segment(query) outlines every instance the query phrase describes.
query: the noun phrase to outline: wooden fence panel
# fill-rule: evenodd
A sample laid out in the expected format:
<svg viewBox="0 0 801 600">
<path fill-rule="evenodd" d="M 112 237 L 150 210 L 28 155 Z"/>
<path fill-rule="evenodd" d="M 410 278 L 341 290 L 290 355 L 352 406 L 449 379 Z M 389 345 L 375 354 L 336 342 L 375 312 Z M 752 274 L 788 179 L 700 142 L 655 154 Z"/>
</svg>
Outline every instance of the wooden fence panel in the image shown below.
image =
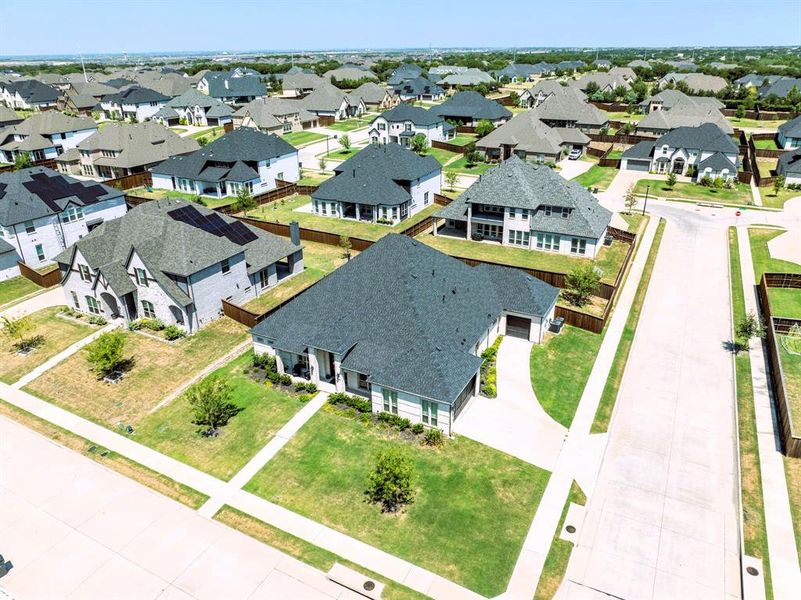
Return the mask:
<svg viewBox="0 0 801 600">
<path fill-rule="evenodd" d="M 605 320 L 601 318 L 591 315 L 573 310 L 569 308 L 557 305 L 555 309 L 555 317 L 560 317 L 564 318 L 566 324 L 580 328 L 594 333 L 599 334 L 603 331 Z"/>
<path fill-rule="evenodd" d="M 45 159 L 41 161 L 37 161 L 33 162 L 32 167 L 44 167 L 52 169 L 57 169 L 57 164 L 55 159 Z M 15 164 L 11 164 L 0 167 L 0 172 L 6 172 L 15 171 L 16 169 Z"/>
<path fill-rule="evenodd" d="M 475 126 L 459 125 L 455 128 L 457 133 L 463 133 L 474 134 L 475 132 Z"/>
<path fill-rule="evenodd" d="M 467 151 L 467 147 L 440 141 L 435 140 L 431 142 L 432 148 L 436 148 L 441 149 L 459 154 L 465 154 Z"/>
<path fill-rule="evenodd" d="M 41 287 L 48 288 L 56 285 L 61 282 L 61 274 L 59 268 L 44 274 L 40 273 L 23 262 L 18 260 L 18 265 L 21 275 Z"/>
<path fill-rule="evenodd" d="M 139 187 L 152 187 L 152 174 L 148 171 L 143 171 L 145 172 L 136 173 L 126 176 L 100 182 L 111 187 L 123 190 L 127 190 Z"/>
<path fill-rule="evenodd" d="M 801 289 L 801 274 L 795 273 L 774 273 L 764 273 L 763 276 L 765 279 L 767 287 L 787 288 L 796 289 Z"/>
<path fill-rule="evenodd" d="M 656 138 L 652 136 L 647 136 L 635 134 L 614 134 L 616 135 L 589 133 L 588 136 L 592 141 L 601 142 L 627 144 L 632 145 L 642 141 L 654 141 Z"/>
<path fill-rule="evenodd" d="M 453 202 L 453 199 L 443 195 L 436 193 L 434 195 L 434 203 L 441 206 L 446 206 Z"/>
</svg>

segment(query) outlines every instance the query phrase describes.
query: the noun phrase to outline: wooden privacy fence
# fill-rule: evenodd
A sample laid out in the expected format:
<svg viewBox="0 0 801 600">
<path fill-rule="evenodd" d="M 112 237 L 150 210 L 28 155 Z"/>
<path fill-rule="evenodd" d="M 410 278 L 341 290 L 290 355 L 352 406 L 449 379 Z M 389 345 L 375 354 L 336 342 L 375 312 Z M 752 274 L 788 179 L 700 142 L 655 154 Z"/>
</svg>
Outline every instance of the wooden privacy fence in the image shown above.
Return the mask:
<svg viewBox="0 0 801 600">
<path fill-rule="evenodd" d="M 751 174 L 757 186 L 762 187 L 767 187 L 772 186 L 777 177 L 773 176 L 764 177 L 760 175 L 757 158 L 759 150 L 755 148 L 753 137 L 748 137 L 747 144 L 748 142 L 748 151 L 747 156 L 750 160 Z"/>
<path fill-rule="evenodd" d="M 61 274 L 59 269 L 57 268 L 44 274 L 40 273 L 23 262 L 18 260 L 18 265 L 21 275 L 41 287 L 46 288 L 59 284 L 61 280 Z"/>
<path fill-rule="evenodd" d="M 235 218 L 242 222 L 262 230 L 281 236 L 286 237 L 290 237 L 290 225 L 281 223 L 269 222 L 242 216 L 236 216 Z M 300 239 L 306 241 L 338 246 L 341 240 L 341 235 L 333 233 L 300 227 L 299 229 Z M 351 244 L 352 249 L 360 252 L 370 247 L 375 241 L 353 237 L 348 237 Z"/>
<path fill-rule="evenodd" d="M 465 146 L 461 146 L 456 144 L 453 144 L 436 140 L 433 140 L 431 143 L 432 148 L 436 148 L 441 149 L 459 154 L 465 154 L 469 145 Z"/>
<path fill-rule="evenodd" d="M 474 134 L 475 132 L 475 126 L 459 125 L 455 128 L 457 133 L 463 133 Z"/>
<path fill-rule="evenodd" d="M 56 169 L 57 165 L 55 159 L 43 159 L 45 160 L 37 161 L 33 162 L 32 167 L 44 167 L 52 169 Z M 17 167 L 13 164 L 8 165 L 0 166 L 0 172 L 6 172 L 15 171 Z"/>
<path fill-rule="evenodd" d="M 152 174 L 148 171 L 143 171 L 145 172 L 136 173 L 114 179 L 104 181 L 100 182 L 108 186 L 123 190 L 127 190 L 139 187 L 148 187 L 152 186 Z"/>
<path fill-rule="evenodd" d="M 442 206 L 446 206 L 453 202 L 453 199 L 443 195 L 436 193 L 434 195 L 434 200 L 435 204 Z"/>
<path fill-rule="evenodd" d="M 595 133 L 589 133 L 588 136 L 592 141 L 601 142 L 627 144 L 632 145 L 642 141 L 654 141 L 656 138 L 652 136 L 648 136 L 633 134 L 615 134 L 615 135 Z"/>
<path fill-rule="evenodd" d="M 794 324 L 801 326 L 801 319 L 794 319 L 783 317 L 774 317 L 771 312 L 768 290 L 769 287 L 775 287 L 801 289 L 801 274 L 779 273 L 764 273 L 758 286 L 758 296 L 765 323 L 766 339 L 768 363 L 770 372 L 769 377 L 773 388 L 781 439 L 784 452 L 789 456 L 797 458 L 801 457 L 801 436 L 793 426 L 791 405 L 792 401 L 801 402 L 801 398 L 791 398 L 788 391 L 782 366 L 778 335 L 786 334 Z"/>
<path fill-rule="evenodd" d="M 785 111 L 771 111 L 749 110 L 745 110 L 745 118 L 757 120 L 787 120 L 794 117 L 796 113 Z M 731 108 L 724 108 L 720 111 L 727 117 L 736 117 L 737 109 Z"/>
</svg>

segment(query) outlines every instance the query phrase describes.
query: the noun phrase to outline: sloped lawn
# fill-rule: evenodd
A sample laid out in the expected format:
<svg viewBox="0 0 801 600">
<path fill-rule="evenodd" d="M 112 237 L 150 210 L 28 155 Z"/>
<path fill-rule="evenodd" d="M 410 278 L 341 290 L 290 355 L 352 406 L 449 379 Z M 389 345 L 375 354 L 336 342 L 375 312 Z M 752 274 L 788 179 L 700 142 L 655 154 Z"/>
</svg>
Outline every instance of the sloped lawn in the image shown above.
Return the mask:
<svg viewBox="0 0 801 600">
<path fill-rule="evenodd" d="M 19 276 L 0 282 L 0 306 L 8 304 L 35 292 L 42 289 L 30 280 L 21 276 Z"/>
</svg>

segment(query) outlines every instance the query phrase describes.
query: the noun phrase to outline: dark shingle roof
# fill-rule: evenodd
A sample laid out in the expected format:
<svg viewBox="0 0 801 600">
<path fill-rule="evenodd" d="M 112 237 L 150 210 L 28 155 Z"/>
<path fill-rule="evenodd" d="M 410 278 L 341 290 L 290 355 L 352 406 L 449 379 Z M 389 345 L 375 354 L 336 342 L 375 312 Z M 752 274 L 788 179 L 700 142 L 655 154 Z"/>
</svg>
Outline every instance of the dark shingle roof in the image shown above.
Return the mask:
<svg viewBox="0 0 801 600">
<path fill-rule="evenodd" d="M 708 168 L 714 171 L 721 171 L 725 169 L 736 171 L 736 164 L 735 164 L 721 152 L 716 152 L 698 163 L 698 170 L 702 172 L 704 169 Z"/>
<path fill-rule="evenodd" d="M 393 86 L 396 94 L 411 96 L 430 95 L 435 96 L 444 94 L 444 89 L 438 85 L 423 77 L 416 77 L 416 78 L 405 80 Z"/>
<path fill-rule="evenodd" d="M 427 110 L 420 107 L 415 107 L 409 104 L 402 103 L 395 107 L 382 113 L 380 116 L 393 123 L 410 121 L 416 125 L 423 126 L 429 126 L 443 121 L 443 118 L 430 110 Z"/>
<path fill-rule="evenodd" d="M 209 95 L 216 98 L 244 97 L 257 96 L 264 96 L 267 92 L 265 85 L 261 81 L 260 77 L 250 74 L 239 76 L 234 76 L 228 72 L 209 72 L 204 77 L 208 84 Z"/>
<path fill-rule="evenodd" d="M 793 174 L 796 175 L 801 175 L 801 149 L 782 154 L 779 158 L 777 168 L 777 172 L 781 175 Z"/>
<path fill-rule="evenodd" d="M 654 141 L 641 141 L 627 149 L 622 153 L 622 158 L 639 159 L 651 159 L 656 142 Z"/>
<path fill-rule="evenodd" d="M 484 119 L 493 120 L 512 117 L 512 113 L 506 108 L 494 101 L 486 98 L 476 91 L 459 91 L 448 100 L 437 106 L 431 108 L 430 110 L 444 118 L 454 117 L 461 118 Z"/>
<path fill-rule="evenodd" d="M 169 100 L 169 97 L 148 88 L 136 86 L 132 86 L 117 93 L 107 95 L 102 98 L 103 102 L 118 104 L 144 104 L 152 102 L 165 102 Z"/>
<path fill-rule="evenodd" d="M 539 316 L 545 314 L 556 300 L 559 290 L 518 270 L 502 267 L 472 267 L 406 236 L 391 234 L 382 239 L 256 326 L 252 333 L 268 338 L 279 349 L 301 351 L 309 347 L 323 349 L 344 355 L 341 367 L 365 374 L 372 383 L 449 403 L 453 402 L 480 367 L 482 361 L 470 351 L 504 309 Z M 328 315 L 323 323 L 319 318 L 320 314 Z"/>
<path fill-rule="evenodd" d="M 60 95 L 59 91 L 55 88 L 33 79 L 27 79 L 23 80 L 16 80 L 5 85 L 12 93 L 17 91 L 23 100 L 30 104 L 49 103 L 55 102 Z"/>
<path fill-rule="evenodd" d="M 732 138 L 713 123 L 705 123 L 696 127 L 679 127 L 661 136 L 656 142 L 656 146 L 668 145 L 673 148 L 697 148 L 703 151 L 731 153 L 735 154 L 739 153 L 739 147 Z"/>
<path fill-rule="evenodd" d="M 801 114 L 792 119 L 785 122 L 778 127 L 778 131 L 782 133 L 785 137 L 801 138 Z"/>
</svg>

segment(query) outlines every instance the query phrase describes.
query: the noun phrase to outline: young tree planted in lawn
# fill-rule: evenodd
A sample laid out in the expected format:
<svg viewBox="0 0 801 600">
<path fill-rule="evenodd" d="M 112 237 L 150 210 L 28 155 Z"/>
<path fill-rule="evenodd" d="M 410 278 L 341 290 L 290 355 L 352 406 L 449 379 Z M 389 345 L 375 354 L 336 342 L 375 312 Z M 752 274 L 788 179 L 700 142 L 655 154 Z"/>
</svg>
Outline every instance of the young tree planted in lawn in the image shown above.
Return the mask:
<svg viewBox="0 0 801 600">
<path fill-rule="evenodd" d="M 765 329 L 761 322 L 754 312 L 750 311 L 747 315 L 738 321 L 735 327 L 735 342 L 734 347 L 735 351 L 744 350 L 750 348 L 750 340 L 754 338 L 761 338 L 765 336 Z"/>
<path fill-rule="evenodd" d="M 19 351 L 26 351 L 31 349 L 34 345 L 35 338 L 29 337 L 34 328 L 34 324 L 29 315 L 22 315 L 18 317 L 2 317 L 2 330 L 4 335 L 12 340 L 14 346 Z"/>
<path fill-rule="evenodd" d="M 479 152 L 475 150 L 469 150 L 465 155 L 466 166 L 470 168 L 474 167 L 474 166 L 480 162 L 481 156 Z"/>
<path fill-rule="evenodd" d="M 229 383 L 217 377 L 208 377 L 193 385 L 185 392 L 193 413 L 193 423 L 200 426 L 199 433 L 207 437 L 214 437 L 218 435 L 219 429 L 227 424 L 230 419 L 238 413 L 240 409 L 231 400 L 231 387 Z"/>
<path fill-rule="evenodd" d="M 247 212 L 257 207 L 258 205 L 248 188 L 243 185 L 238 191 L 237 195 L 237 199 L 235 203 L 235 208 L 237 212 L 243 212 L 247 217 Z"/>
<path fill-rule="evenodd" d="M 197 140 L 198 144 L 202 147 L 206 146 L 209 142 L 208 138 L 205 136 L 200 136 Z"/>
<path fill-rule="evenodd" d="M 340 237 L 339 245 L 342 250 L 342 258 L 349 260 L 351 256 L 351 252 L 352 246 L 348 236 L 342 235 Z"/>
<path fill-rule="evenodd" d="M 736 110 L 735 115 L 737 119 L 741 119 L 745 118 L 746 112 L 746 110 L 743 104 L 739 104 Z"/>
<path fill-rule="evenodd" d="M 384 512 L 396 512 L 404 506 L 413 502 L 414 496 L 414 464 L 410 457 L 399 447 L 394 446 L 379 453 L 376 459 L 376 465 L 368 477 L 367 495 L 372 502 L 380 503 Z"/>
<path fill-rule="evenodd" d="M 421 134 L 417 134 L 411 138 L 411 149 L 415 152 L 419 154 L 423 154 L 428 148 L 428 140 L 425 135 Z"/>
<path fill-rule="evenodd" d="M 128 360 L 122 357 L 126 341 L 125 334 L 120 331 L 105 332 L 91 344 L 88 349 L 87 359 L 100 378 L 123 370 Z"/>
<path fill-rule="evenodd" d="M 326 169 L 327 163 L 326 159 L 322 156 L 319 160 L 319 167 L 321 172 L 324 173 Z"/>
<path fill-rule="evenodd" d="M 631 213 L 633 209 L 637 206 L 638 202 L 638 198 L 635 192 L 633 184 L 627 190 L 625 195 L 624 202 L 626 209 L 626 213 Z"/>
<path fill-rule="evenodd" d="M 479 138 L 485 137 L 491 133 L 496 127 L 488 120 L 480 120 L 476 127 L 475 131 Z"/>
<path fill-rule="evenodd" d="M 343 149 L 347 152 L 349 152 L 351 147 L 351 142 L 349 136 L 346 134 L 342 134 L 339 139 L 339 142 Z"/>
<path fill-rule="evenodd" d="M 774 195 L 778 195 L 779 191 L 784 188 L 786 179 L 784 175 L 779 175 L 775 177 L 773 184 Z"/>
<path fill-rule="evenodd" d="M 444 177 L 449 190 L 453 191 L 456 183 L 458 179 L 458 173 L 455 171 L 445 171 Z"/>
<path fill-rule="evenodd" d="M 578 307 L 582 307 L 589 301 L 590 297 L 596 294 L 600 285 L 601 276 L 595 269 L 592 264 L 588 263 L 574 268 L 565 278 L 565 290 L 567 299 L 573 304 Z"/>
<path fill-rule="evenodd" d="M 668 174 L 667 179 L 668 188 L 673 189 L 677 181 L 677 177 L 675 173 L 675 172 L 672 171 Z"/>
</svg>

